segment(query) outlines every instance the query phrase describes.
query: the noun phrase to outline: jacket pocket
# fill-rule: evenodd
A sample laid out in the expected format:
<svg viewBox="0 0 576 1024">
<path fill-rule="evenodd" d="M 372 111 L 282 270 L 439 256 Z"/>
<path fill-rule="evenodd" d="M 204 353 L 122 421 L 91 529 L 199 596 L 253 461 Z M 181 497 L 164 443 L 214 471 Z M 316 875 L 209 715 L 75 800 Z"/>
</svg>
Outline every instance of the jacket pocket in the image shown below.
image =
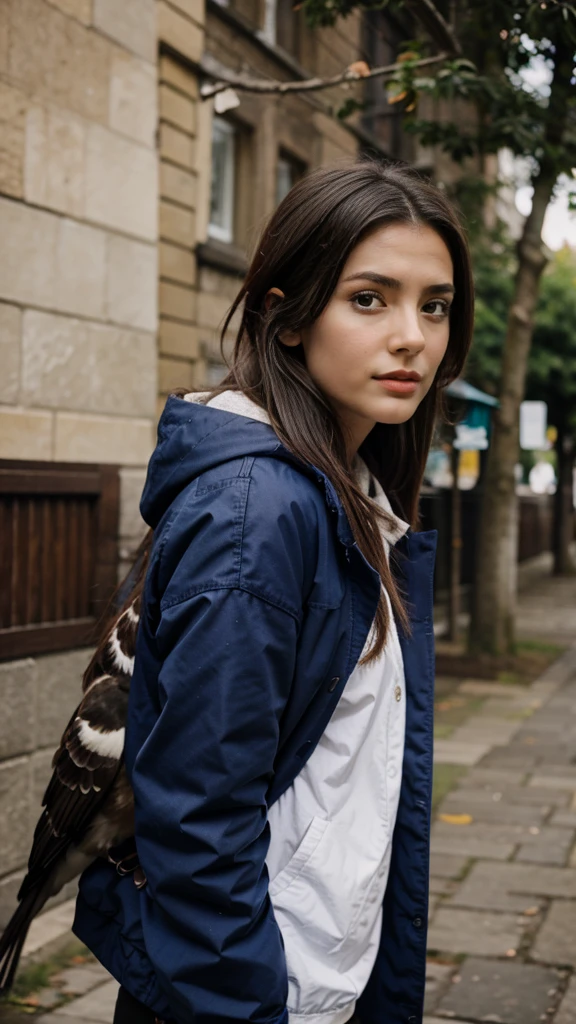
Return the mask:
<svg viewBox="0 0 576 1024">
<path fill-rule="evenodd" d="M 312 858 L 324 835 L 329 825 L 328 821 L 314 816 L 311 822 L 294 854 L 288 863 L 269 884 L 269 894 L 272 899 L 289 887 L 292 883 L 305 868 L 308 861 Z"/>
</svg>

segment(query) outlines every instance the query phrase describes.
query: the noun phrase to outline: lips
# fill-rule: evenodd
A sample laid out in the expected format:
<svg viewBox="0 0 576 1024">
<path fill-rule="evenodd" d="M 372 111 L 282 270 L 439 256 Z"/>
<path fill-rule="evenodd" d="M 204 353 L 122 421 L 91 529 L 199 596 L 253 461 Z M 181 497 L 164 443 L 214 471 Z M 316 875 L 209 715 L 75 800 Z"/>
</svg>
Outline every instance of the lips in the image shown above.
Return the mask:
<svg viewBox="0 0 576 1024">
<path fill-rule="evenodd" d="M 392 380 L 411 381 L 418 382 L 422 379 L 420 374 L 415 371 L 397 370 L 386 374 L 380 375 L 374 379 L 381 380 Z"/>
</svg>

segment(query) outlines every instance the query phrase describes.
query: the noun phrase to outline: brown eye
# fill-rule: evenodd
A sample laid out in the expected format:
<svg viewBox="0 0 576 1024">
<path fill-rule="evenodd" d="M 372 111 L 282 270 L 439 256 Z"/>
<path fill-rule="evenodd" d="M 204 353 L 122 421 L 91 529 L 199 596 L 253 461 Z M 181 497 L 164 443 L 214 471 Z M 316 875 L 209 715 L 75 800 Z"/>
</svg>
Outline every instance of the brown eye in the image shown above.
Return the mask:
<svg viewBox="0 0 576 1024">
<path fill-rule="evenodd" d="M 376 292 L 364 292 L 358 293 L 352 297 L 352 303 L 365 310 L 369 310 L 377 308 L 374 304 L 375 301 L 382 302 L 381 298 Z"/>
</svg>

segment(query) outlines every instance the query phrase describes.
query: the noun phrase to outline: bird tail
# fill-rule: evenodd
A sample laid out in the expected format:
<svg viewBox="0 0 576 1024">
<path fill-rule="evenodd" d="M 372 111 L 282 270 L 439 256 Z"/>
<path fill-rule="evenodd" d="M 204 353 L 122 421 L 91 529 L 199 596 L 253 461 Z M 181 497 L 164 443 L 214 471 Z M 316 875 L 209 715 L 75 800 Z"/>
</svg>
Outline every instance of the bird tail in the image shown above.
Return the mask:
<svg viewBox="0 0 576 1024">
<path fill-rule="evenodd" d="M 26 937 L 32 921 L 45 902 L 47 897 L 46 890 L 44 886 L 39 892 L 37 888 L 30 891 L 22 900 L 10 920 L 0 940 L 0 994 L 5 994 L 11 989 Z"/>
</svg>

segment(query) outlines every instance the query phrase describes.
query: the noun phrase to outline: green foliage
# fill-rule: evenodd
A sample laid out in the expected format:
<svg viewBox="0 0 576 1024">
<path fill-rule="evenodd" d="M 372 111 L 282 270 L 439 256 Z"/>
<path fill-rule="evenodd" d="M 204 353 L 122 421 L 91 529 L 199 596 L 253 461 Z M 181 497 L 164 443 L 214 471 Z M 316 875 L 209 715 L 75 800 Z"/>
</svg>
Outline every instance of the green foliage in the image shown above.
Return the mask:
<svg viewBox="0 0 576 1024">
<path fill-rule="evenodd" d="M 406 40 L 398 49 L 399 71 L 384 83 L 390 102 L 402 104 L 405 130 L 416 135 L 424 146 L 438 145 L 458 163 L 474 156 L 497 152 L 505 146 L 515 154 L 553 168 L 556 173 L 569 172 L 576 163 L 576 91 L 570 84 L 570 48 L 576 49 L 576 2 L 568 0 L 456 0 L 457 32 L 463 56 L 446 60 L 434 73 L 422 73 L 417 60 L 433 51 L 433 44 Z M 301 4 L 310 26 L 330 25 L 358 9 L 383 10 L 397 17 L 399 24 L 405 23 L 406 8 L 402 0 L 304 0 Z M 547 125 L 549 90 L 546 85 L 532 86 L 522 73 L 535 63 L 553 72 L 556 61 L 560 63 L 564 95 L 561 106 L 568 112 L 562 138 L 552 138 Z M 423 116 L 418 103 L 425 96 L 441 104 L 445 116 Z M 447 5 L 437 0 L 437 8 L 445 14 Z M 469 109 L 464 124 L 462 103 Z M 412 2 L 408 10 L 413 14 L 418 5 Z"/>
<path fill-rule="evenodd" d="M 527 397 L 547 401 L 550 423 L 558 427 L 563 426 L 576 431 L 576 254 L 568 247 L 556 253 L 544 274 L 542 279 L 527 380 Z"/>
</svg>

